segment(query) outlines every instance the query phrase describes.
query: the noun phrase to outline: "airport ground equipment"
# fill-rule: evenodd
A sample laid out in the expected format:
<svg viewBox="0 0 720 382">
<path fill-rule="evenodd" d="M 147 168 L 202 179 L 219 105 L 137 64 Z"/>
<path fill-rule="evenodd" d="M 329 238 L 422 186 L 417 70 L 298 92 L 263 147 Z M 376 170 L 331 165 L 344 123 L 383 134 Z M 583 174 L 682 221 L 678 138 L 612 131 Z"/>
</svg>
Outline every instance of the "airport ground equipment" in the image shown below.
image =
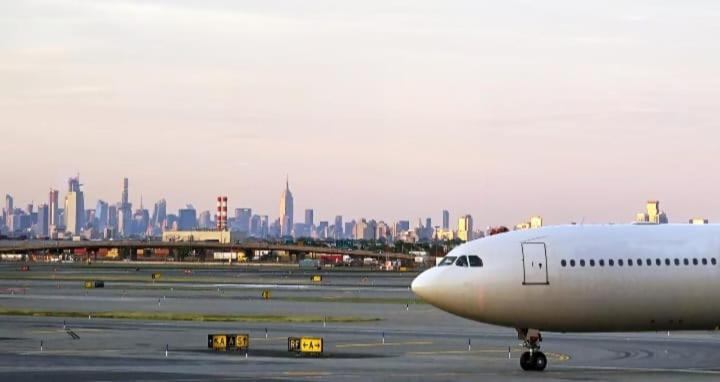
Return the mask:
<svg viewBox="0 0 720 382">
<path fill-rule="evenodd" d="M 263 290 L 261 295 L 263 299 L 268 300 L 271 298 L 271 294 L 270 290 Z"/>
<path fill-rule="evenodd" d="M 317 283 L 322 282 L 322 275 L 315 274 L 317 275 L 311 275 L 311 282 L 313 282 Z"/>
</svg>

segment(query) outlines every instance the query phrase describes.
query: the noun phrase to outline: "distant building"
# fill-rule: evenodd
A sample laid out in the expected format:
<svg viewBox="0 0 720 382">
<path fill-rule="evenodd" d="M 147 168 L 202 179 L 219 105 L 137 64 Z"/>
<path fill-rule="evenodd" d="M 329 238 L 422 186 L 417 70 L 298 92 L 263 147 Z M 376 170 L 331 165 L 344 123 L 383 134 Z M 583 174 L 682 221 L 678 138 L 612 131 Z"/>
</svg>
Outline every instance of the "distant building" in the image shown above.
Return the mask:
<svg viewBox="0 0 720 382">
<path fill-rule="evenodd" d="M 359 240 L 371 240 L 375 239 L 375 232 L 377 224 L 374 220 L 368 221 L 361 217 L 360 221 L 355 223 L 354 230 L 354 239 Z"/>
<path fill-rule="evenodd" d="M 288 236 L 292 234 L 294 209 L 294 201 L 293 196 L 289 188 L 289 180 L 286 180 L 286 189 L 282 192 L 280 200 L 279 212 L 280 228 L 280 236 Z"/>
<path fill-rule="evenodd" d="M 118 209 L 117 205 L 109 205 L 108 208 L 108 212 L 106 228 L 110 228 L 111 230 L 116 231 L 118 226 Z"/>
<path fill-rule="evenodd" d="M 187 208 L 178 210 L 178 225 L 177 229 L 180 231 L 187 231 L 194 230 L 197 226 L 197 217 L 196 210 L 191 206 L 187 206 Z"/>
<path fill-rule="evenodd" d="M 340 215 L 335 216 L 333 237 L 336 241 L 343 238 L 343 217 Z"/>
<path fill-rule="evenodd" d="M 167 204 L 165 199 L 161 199 L 154 204 L 153 212 L 151 217 L 150 224 L 153 228 L 162 228 L 162 227 L 167 216 Z"/>
<path fill-rule="evenodd" d="M 663 224 L 667 224 L 668 220 L 667 216 L 665 212 L 661 211 L 659 206 L 660 202 L 656 200 L 649 200 L 646 204 L 646 212 L 636 214 L 636 222 L 642 223 Z"/>
<path fill-rule="evenodd" d="M 41 204 L 38 209 L 37 216 L 36 230 L 36 234 L 41 237 L 49 237 L 49 206 L 46 204 Z"/>
<path fill-rule="evenodd" d="M 249 226 L 249 236 L 256 237 L 261 237 L 261 219 L 260 215 L 252 215 Z"/>
<path fill-rule="evenodd" d="M 385 221 L 380 221 L 377 225 L 376 233 L 375 237 L 379 240 L 383 240 L 390 241 L 392 240 L 392 232 L 391 227 L 384 222 Z"/>
<path fill-rule="evenodd" d="M 238 231 L 252 234 L 251 220 L 253 217 L 251 208 L 235 208 L 235 221 L 233 225 L 232 224 L 232 229 Z M 259 225 L 259 216 L 257 222 Z"/>
<path fill-rule="evenodd" d="M 459 240 L 465 241 L 469 241 L 473 239 L 473 220 L 471 215 L 466 215 L 459 218 L 458 223 L 458 231 L 457 236 Z"/>
<path fill-rule="evenodd" d="M 352 220 L 352 221 L 344 223 L 344 230 L 343 228 L 344 233 L 343 237 L 349 239 L 354 239 L 356 221 Z"/>
<path fill-rule="evenodd" d="M 133 225 L 133 232 L 138 235 L 143 236 L 147 234 L 150 219 L 148 210 L 143 208 L 141 202 L 141 208 L 137 210 L 133 215 L 132 223 Z"/>
<path fill-rule="evenodd" d="M 129 182 L 128 178 L 124 178 L 121 197 L 121 201 L 118 207 L 118 231 L 121 236 L 129 236 L 133 234 L 132 229 L 132 205 L 129 201 Z"/>
<path fill-rule="evenodd" d="M 201 212 L 197 219 L 197 226 L 201 229 L 209 229 L 213 228 L 213 223 L 211 219 L 211 215 L 209 211 L 206 210 Z M 181 221 L 182 219 L 182 214 L 181 216 Z"/>
<path fill-rule="evenodd" d="M 305 212 L 305 223 L 309 229 L 313 227 L 314 225 L 314 210 L 312 209 L 306 209 Z"/>
<path fill-rule="evenodd" d="M 515 225 L 515 230 L 521 230 L 539 228 L 543 226 L 543 221 L 542 217 L 538 216 L 532 216 L 529 220 Z"/>
<path fill-rule="evenodd" d="M 450 220 L 449 211 L 447 210 L 443 210 L 442 213 L 442 229 L 445 230 L 449 230 L 450 228 Z"/>
<path fill-rule="evenodd" d="M 49 194 L 48 200 L 49 212 L 48 216 L 49 218 L 49 226 L 54 227 L 60 225 L 58 220 L 59 216 L 59 208 L 58 202 L 59 198 L 59 194 L 58 190 L 50 189 Z"/>
<path fill-rule="evenodd" d="M 704 225 L 709 223 L 708 219 L 706 219 L 699 217 L 694 217 L 689 220 L 689 224 L 698 225 Z"/>
<path fill-rule="evenodd" d="M 84 207 L 84 196 L 81 187 L 79 177 L 69 178 L 68 183 L 68 192 L 65 201 L 65 230 L 75 235 L 79 235 L 84 227 L 85 210 Z"/>
<path fill-rule="evenodd" d="M 95 213 L 96 223 L 97 221 L 96 227 L 99 232 L 102 232 L 108 225 L 108 221 L 109 207 L 108 203 L 102 200 L 98 200 L 96 204 Z"/>
<path fill-rule="evenodd" d="M 446 241 L 448 241 L 453 240 L 457 238 L 455 231 L 448 229 L 444 229 L 437 227 L 436 227 L 433 232 L 433 240 Z"/>
</svg>

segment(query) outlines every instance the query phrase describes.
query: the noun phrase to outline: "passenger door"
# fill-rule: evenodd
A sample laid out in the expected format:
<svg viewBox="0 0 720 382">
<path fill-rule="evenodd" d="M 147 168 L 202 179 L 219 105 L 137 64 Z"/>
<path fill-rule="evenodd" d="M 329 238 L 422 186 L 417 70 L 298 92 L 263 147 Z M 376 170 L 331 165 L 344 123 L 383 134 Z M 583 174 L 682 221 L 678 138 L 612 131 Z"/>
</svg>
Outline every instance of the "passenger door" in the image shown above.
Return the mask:
<svg viewBox="0 0 720 382">
<path fill-rule="evenodd" d="M 549 285 L 548 281 L 547 260 L 545 243 L 539 242 L 522 243 L 523 267 L 524 276 L 523 281 L 523 285 Z"/>
</svg>

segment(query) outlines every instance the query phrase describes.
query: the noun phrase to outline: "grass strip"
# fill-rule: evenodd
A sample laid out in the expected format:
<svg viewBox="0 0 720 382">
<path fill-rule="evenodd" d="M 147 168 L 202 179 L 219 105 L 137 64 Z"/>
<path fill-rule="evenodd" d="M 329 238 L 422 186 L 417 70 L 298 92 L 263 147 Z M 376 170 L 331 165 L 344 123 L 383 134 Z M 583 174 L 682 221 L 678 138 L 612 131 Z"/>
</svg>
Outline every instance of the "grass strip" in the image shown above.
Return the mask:
<svg viewBox="0 0 720 382">
<path fill-rule="evenodd" d="M 269 323 L 320 323 L 324 321 L 328 323 L 344 323 L 380 321 L 380 318 L 349 316 L 313 316 L 259 315 L 227 315 L 172 312 L 124 312 L 120 311 L 102 312 L 58 311 L 47 311 L 23 309 L 10 309 L 0 308 L 0 315 L 15 316 L 84 318 L 89 316 L 96 318 L 125 319 L 138 320 L 183 321 L 226 322 Z"/>
</svg>

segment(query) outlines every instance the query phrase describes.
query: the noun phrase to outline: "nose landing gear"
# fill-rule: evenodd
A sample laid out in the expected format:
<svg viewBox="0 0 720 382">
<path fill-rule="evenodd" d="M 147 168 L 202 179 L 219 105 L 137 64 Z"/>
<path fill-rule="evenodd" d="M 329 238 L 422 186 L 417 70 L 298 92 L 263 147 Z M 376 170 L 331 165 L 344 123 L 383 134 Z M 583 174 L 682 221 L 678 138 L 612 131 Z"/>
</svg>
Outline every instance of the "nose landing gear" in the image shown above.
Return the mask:
<svg viewBox="0 0 720 382">
<path fill-rule="evenodd" d="M 523 353 L 520 359 L 520 366 L 525 371 L 543 371 L 547 365 L 547 358 L 540 350 L 539 342 L 542 342 L 542 337 L 539 331 L 535 329 L 517 329 L 518 335 L 518 339 L 523 340 L 523 347 L 529 350 Z"/>
</svg>

